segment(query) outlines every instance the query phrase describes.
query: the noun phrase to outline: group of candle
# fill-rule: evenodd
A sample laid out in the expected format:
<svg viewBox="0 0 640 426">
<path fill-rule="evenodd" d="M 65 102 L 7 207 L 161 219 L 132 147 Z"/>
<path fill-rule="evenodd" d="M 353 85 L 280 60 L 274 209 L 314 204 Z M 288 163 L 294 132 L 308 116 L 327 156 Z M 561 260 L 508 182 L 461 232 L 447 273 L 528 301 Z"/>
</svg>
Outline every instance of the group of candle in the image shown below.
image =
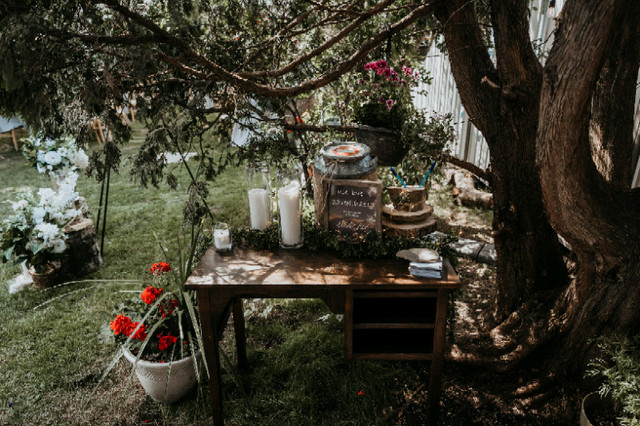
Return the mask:
<svg viewBox="0 0 640 426">
<path fill-rule="evenodd" d="M 281 186 L 278 191 L 278 205 L 280 220 L 280 232 L 281 246 L 285 248 L 292 248 L 301 247 L 303 240 L 301 221 L 301 186 L 297 178 L 291 179 L 281 179 Z M 264 230 L 271 224 L 271 200 L 268 185 L 250 185 L 247 191 L 249 203 L 251 229 Z M 230 250 L 231 241 L 228 229 L 214 229 L 214 245 L 220 251 L 226 251 L 227 246 Z"/>
<path fill-rule="evenodd" d="M 280 231 L 282 247 L 295 247 L 300 245 L 302 241 L 301 214 L 300 207 L 301 188 L 300 184 L 297 180 L 291 180 L 278 190 L 278 206 L 280 214 Z M 251 229 L 265 230 L 269 225 L 271 220 L 271 203 L 269 193 L 267 189 L 259 188 L 253 188 L 248 190 L 249 205 L 251 222 Z"/>
</svg>

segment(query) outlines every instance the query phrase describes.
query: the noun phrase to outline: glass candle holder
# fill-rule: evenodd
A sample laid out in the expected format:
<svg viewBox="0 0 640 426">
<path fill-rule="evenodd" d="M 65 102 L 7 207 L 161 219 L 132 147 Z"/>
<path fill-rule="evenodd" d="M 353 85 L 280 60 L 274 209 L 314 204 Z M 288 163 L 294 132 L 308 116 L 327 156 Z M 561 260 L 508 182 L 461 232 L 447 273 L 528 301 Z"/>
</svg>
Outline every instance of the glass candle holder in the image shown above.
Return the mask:
<svg viewBox="0 0 640 426">
<path fill-rule="evenodd" d="M 277 175 L 278 183 L 279 232 L 280 238 L 280 247 L 287 249 L 302 248 L 303 242 L 302 213 L 301 175 L 300 171 L 296 169 L 284 169 L 278 171 Z"/>
<path fill-rule="evenodd" d="M 265 162 L 250 164 L 247 168 L 246 180 L 247 184 L 247 190 L 249 202 L 251 229 L 265 230 L 271 223 L 271 209 L 270 186 L 270 176 L 269 167 Z"/>
<path fill-rule="evenodd" d="M 229 227 L 227 223 L 217 223 L 214 227 L 213 233 L 214 245 L 216 251 L 223 253 L 232 251 L 232 240 L 230 231 Z"/>
</svg>

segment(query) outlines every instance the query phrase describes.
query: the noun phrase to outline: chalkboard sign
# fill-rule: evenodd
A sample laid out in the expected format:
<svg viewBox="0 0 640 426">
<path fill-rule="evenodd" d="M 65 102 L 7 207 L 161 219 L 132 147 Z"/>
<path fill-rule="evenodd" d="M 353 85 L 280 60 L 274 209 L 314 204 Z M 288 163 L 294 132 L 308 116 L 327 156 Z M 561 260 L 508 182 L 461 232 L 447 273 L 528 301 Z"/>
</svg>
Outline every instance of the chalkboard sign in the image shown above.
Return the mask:
<svg viewBox="0 0 640 426">
<path fill-rule="evenodd" d="M 325 181 L 327 185 L 327 203 L 326 228 L 330 230 L 339 231 L 344 234 L 349 235 L 356 233 L 364 233 L 374 231 L 380 231 L 381 225 L 381 205 L 382 185 L 380 181 L 370 181 L 345 179 Z"/>
</svg>

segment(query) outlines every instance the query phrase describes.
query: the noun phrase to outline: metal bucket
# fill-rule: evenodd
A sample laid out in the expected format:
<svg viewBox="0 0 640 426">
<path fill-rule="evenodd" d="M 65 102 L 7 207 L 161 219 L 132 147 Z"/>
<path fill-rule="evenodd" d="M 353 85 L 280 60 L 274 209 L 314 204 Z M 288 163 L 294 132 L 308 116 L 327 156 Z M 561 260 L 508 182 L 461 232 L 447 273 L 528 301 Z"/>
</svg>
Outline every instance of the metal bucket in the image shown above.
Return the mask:
<svg viewBox="0 0 640 426">
<path fill-rule="evenodd" d="M 333 179 L 355 179 L 367 176 L 374 172 L 377 167 L 377 159 L 369 154 L 372 152 L 368 146 L 357 142 L 347 141 L 334 141 L 324 146 L 316 156 L 314 163 L 314 174 L 318 174 Z"/>
</svg>

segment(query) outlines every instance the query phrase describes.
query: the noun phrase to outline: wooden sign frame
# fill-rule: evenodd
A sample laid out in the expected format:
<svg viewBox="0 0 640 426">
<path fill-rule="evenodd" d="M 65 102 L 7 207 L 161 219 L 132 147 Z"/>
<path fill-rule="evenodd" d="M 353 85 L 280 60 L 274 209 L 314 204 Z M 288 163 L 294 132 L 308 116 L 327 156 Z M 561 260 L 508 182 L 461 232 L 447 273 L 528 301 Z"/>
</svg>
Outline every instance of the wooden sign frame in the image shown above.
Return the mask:
<svg viewBox="0 0 640 426">
<path fill-rule="evenodd" d="M 322 185 L 325 198 L 325 208 L 322 209 L 322 217 L 323 225 L 325 230 L 330 230 L 330 222 L 331 190 L 331 186 L 342 186 L 350 188 L 364 188 L 369 189 L 374 188 L 376 192 L 374 201 L 375 205 L 375 217 L 374 228 L 367 228 L 381 233 L 381 227 L 382 219 L 381 215 L 382 187 L 382 182 L 379 180 L 374 181 L 370 180 L 346 179 L 323 179 Z"/>
</svg>

